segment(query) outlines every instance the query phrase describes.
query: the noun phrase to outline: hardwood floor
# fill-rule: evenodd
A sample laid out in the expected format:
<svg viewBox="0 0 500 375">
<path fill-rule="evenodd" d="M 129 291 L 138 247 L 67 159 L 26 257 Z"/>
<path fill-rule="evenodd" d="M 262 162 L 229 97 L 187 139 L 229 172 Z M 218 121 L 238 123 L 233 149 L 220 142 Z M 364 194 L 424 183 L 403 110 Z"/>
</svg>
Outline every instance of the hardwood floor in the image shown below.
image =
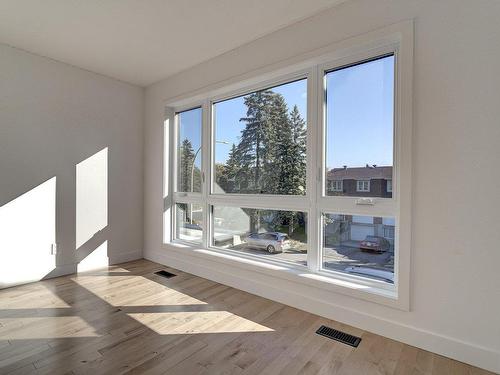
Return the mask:
<svg viewBox="0 0 500 375">
<path fill-rule="evenodd" d="M 209 374 L 446 374 L 489 374 L 486 371 L 376 335 L 320 317 L 204 279 L 143 260 L 111 267 L 107 270 L 57 278 L 0 291 L 0 374 L 180 374 L 184 375 Z M 314 334 L 321 323 L 363 337 L 360 346 L 356 349 Z M 178 275 L 169 280 L 153 274 L 159 269 L 166 269 Z"/>
</svg>

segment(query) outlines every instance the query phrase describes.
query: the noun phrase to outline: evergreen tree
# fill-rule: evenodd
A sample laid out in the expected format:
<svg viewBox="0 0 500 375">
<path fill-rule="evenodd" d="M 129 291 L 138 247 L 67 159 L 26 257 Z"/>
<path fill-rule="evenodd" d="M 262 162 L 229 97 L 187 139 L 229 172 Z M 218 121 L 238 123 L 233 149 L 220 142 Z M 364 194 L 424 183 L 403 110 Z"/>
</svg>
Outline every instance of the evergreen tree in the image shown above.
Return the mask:
<svg viewBox="0 0 500 375">
<path fill-rule="evenodd" d="M 225 164 L 216 164 L 216 181 L 222 191 L 227 193 L 240 192 L 238 187 L 239 183 L 238 178 L 241 173 L 241 164 L 239 158 L 238 147 L 233 143 L 231 149 L 228 155 L 228 158 Z"/>
<path fill-rule="evenodd" d="M 274 100 L 272 111 L 273 113 L 273 125 L 277 134 L 275 141 L 275 147 L 273 160 L 274 164 L 274 169 L 276 184 L 274 193 L 284 195 L 297 194 L 297 188 L 294 184 L 294 178 L 293 174 L 295 165 L 293 165 L 294 135 L 290 123 L 286 103 L 282 95 L 277 95 Z"/>
<path fill-rule="evenodd" d="M 305 123 L 300 116 L 297 106 L 295 106 L 289 116 L 285 100 L 280 94 L 275 99 L 273 110 L 276 131 L 278 135 L 276 142 L 275 159 L 277 175 L 277 184 L 275 193 L 282 195 L 303 195 L 305 192 L 306 174 L 306 132 Z M 274 227 L 288 227 L 288 234 L 290 235 L 294 232 L 295 228 L 298 223 L 298 212 L 282 211 L 275 218 Z"/>
<path fill-rule="evenodd" d="M 201 185 L 202 187 L 201 180 L 201 171 L 199 167 L 195 165 L 194 168 L 192 178 L 193 178 L 193 182 L 192 191 L 195 192 L 201 192 Z"/>
<path fill-rule="evenodd" d="M 293 166 L 293 176 L 294 176 L 292 184 L 294 187 L 294 193 L 300 195 L 305 194 L 306 182 L 306 157 L 307 135 L 306 123 L 301 116 L 296 104 L 290 114 L 290 125 L 293 136 L 293 146 L 291 152 L 291 163 Z"/>
<path fill-rule="evenodd" d="M 247 123 L 241 134 L 241 139 L 238 148 L 239 159 L 241 163 L 241 174 L 239 177 L 243 186 L 247 186 L 247 192 L 262 192 L 262 175 L 264 171 L 264 165 L 267 161 L 271 152 L 270 135 L 272 129 L 269 127 L 270 119 L 270 105 L 274 93 L 270 90 L 262 90 L 249 95 L 244 98 L 244 102 L 247 107 L 246 117 L 240 119 L 240 121 Z"/>
<path fill-rule="evenodd" d="M 214 189 L 216 193 L 230 192 L 228 188 L 228 181 L 227 177 L 226 168 L 227 168 L 225 164 L 217 163 L 215 165 L 215 173 L 216 179 Z"/>
<path fill-rule="evenodd" d="M 235 144 L 232 144 L 231 150 L 230 150 L 225 170 L 226 177 L 228 182 L 227 187 L 227 192 L 234 192 L 238 190 L 238 185 L 239 181 L 238 181 L 241 168 L 241 164 L 240 157 L 238 150 Z"/>
<path fill-rule="evenodd" d="M 178 187 L 179 191 L 190 192 L 194 187 L 193 191 L 200 191 L 199 187 L 201 186 L 201 176 L 199 168 L 195 166 L 193 172 L 193 163 L 196 161 L 194 160 L 195 154 L 191 143 L 187 138 L 182 141 L 179 154 L 179 163 L 180 163 L 178 175 Z"/>
</svg>

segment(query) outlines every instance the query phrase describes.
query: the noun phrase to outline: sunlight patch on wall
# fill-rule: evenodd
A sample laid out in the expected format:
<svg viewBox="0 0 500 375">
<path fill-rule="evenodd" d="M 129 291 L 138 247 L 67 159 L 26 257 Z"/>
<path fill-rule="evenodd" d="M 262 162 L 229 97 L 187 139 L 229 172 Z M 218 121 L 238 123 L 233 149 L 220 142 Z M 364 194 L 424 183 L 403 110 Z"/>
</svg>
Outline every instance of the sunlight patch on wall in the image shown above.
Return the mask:
<svg viewBox="0 0 500 375">
<path fill-rule="evenodd" d="M 56 177 L 53 177 L 10 202 L 0 208 L 0 288 L 22 283 L 40 280 L 55 268 L 55 257 L 51 252 L 56 243 Z"/>
<path fill-rule="evenodd" d="M 98 232 L 106 227 L 108 223 L 108 148 L 105 148 L 76 165 L 76 250 L 84 244 L 94 236 Z"/>
<path fill-rule="evenodd" d="M 199 334 L 222 333 L 255 332 L 267 332 L 275 330 L 227 311 L 204 311 L 200 312 L 180 312 L 127 314 L 150 329 L 162 335 L 173 334 Z"/>
<path fill-rule="evenodd" d="M 86 257 L 78 263 L 77 268 L 77 272 L 84 272 L 94 270 L 98 270 L 103 268 L 107 268 L 109 264 L 107 241 L 106 241 L 94 250 Z"/>
</svg>

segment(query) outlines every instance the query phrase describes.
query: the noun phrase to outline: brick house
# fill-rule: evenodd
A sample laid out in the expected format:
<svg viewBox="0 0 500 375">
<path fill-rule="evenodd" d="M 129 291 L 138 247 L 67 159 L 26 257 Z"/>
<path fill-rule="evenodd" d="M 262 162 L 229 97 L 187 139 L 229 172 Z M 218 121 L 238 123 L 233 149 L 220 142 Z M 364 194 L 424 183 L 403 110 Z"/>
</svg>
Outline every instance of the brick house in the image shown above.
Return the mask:
<svg viewBox="0 0 500 375">
<path fill-rule="evenodd" d="M 373 165 L 371 166 L 367 164 L 365 167 L 353 167 L 333 168 L 327 172 L 327 177 L 326 194 L 331 196 L 340 195 L 366 197 L 375 197 L 392 198 L 392 176 L 393 166 L 379 166 Z"/>
</svg>

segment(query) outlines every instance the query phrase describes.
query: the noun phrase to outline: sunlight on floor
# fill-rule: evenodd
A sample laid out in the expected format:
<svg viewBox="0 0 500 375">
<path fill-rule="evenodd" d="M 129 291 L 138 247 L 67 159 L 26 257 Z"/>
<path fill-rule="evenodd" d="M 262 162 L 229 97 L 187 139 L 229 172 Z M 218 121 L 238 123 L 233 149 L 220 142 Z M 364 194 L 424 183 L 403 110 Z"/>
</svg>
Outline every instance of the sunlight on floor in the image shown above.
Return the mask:
<svg viewBox="0 0 500 375">
<path fill-rule="evenodd" d="M 0 298 L 0 310 L 15 309 L 22 307 L 23 309 L 60 308 L 65 308 L 70 307 L 68 304 L 42 283 L 38 283 L 29 285 L 30 294 L 25 293 L 27 286 L 21 286 L 17 288 L 6 289 L 1 291 Z M 36 293 L 36 297 L 30 293 L 34 291 Z"/>
<path fill-rule="evenodd" d="M 135 276 L 128 270 L 114 266 L 108 266 L 104 268 L 92 269 L 84 271 L 80 271 L 82 272 L 73 278 L 74 280 L 78 279 L 83 280 L 90 277 L 94 278 L 105 277 L 105 278 L 114 277 L 109 281 L 117 281 L 121 279 L 133 277 Z M 139 275 L 134 277 L 140 277 Z"/>
<path fill-rule="evenodd" d="M 17 318 L 4 318 L 0 320 L 2 326 L 0 330 L 0 340 L 42 339 L 68 338 L 99 337 L 99 336 L 92 327 L 81 318 L 77 316 L 65 316 L 61 317 L 26 317 L 21 320 Z"/>
<path fill-rule="evenodd" d="M 87 275 L 84 273 L 72 278 L 73 281 L 93 294 L 113 306 L 129 306 L 127 307 L 149 305 L 153 300 L 155 305 L 163 305 L 165 304 L 177 306 L 186 305 L 206 305 L 207 303 L 161 284 L 142 276 L 120 276 L 106 275 L 104 270 L 103 274 L 108 280 L 108 284 L 106 288 L 98 287 L 95 284 L 96 278 L 94 271 Z M 143 297 L 136 298 L 131 302 L 130 294 L 134 292 L 134 288 L 138 288 L 145 291 Z M 117 273 L 122 272 L 126 272 L 114 268 L 113 272 Z"/>
<path fill-rule="evenodd" d="M 108 270 L 105 271 L 111 273 L 128 273 L 128 274 L 132 275 L 131 271 L 117 266 L 109 266 Z"/>
<path fill-rule="evenodd" d="M 170 297 L 164 293 L 160 293 L 157 297 L 154 298 L 156 305 L 160 306 L 165 303 L 172 306 L 195 305 L 207 305 L 207 303 L 192 297 L 184 295 L 174 297 L 172 296 Z M 153 299 L 149 296 L 142 300 L 131 302 L 127 302 L 126 307 L 143 306 L 146 301 Z M 114 304 L 109 301 L 106 301 L 110 303 L 114 306 L 121 306 L 125 304 L 118 304 L 120 303 Z"/>
<path fill-rule="evenodd" d="M 227 311 L 199 311 L 195 312 L 180 312 L 158 313 L 149 313 L 127 314 L 131 317 L 150 329 L 162 335 L 183 334 L 235 333 L 238 332 L 266 332 L 274 330 L 245 318 L 231 313 Z"/>
</svg>

